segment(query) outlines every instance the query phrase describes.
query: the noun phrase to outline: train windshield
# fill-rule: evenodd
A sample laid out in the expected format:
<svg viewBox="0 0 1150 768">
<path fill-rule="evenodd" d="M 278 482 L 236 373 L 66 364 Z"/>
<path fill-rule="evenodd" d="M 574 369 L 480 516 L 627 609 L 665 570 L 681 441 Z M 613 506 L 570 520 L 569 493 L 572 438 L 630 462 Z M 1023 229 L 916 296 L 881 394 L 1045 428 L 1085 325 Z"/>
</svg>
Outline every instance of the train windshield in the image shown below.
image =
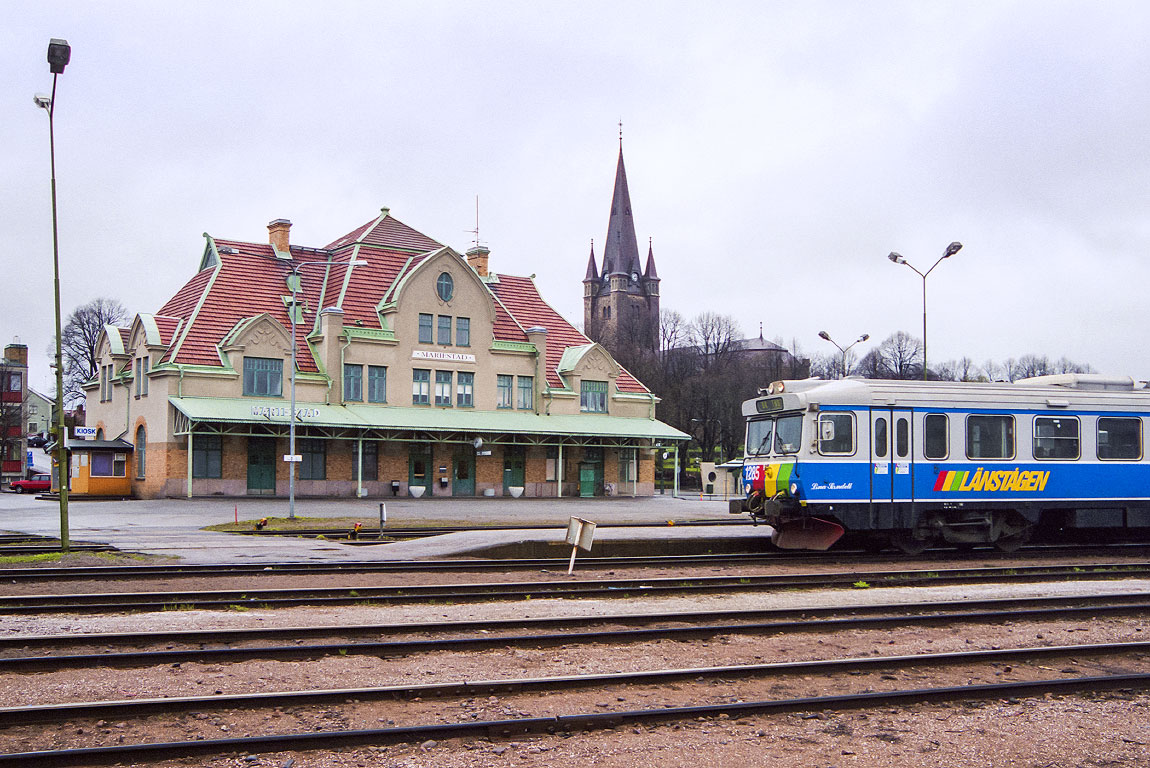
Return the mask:
<svg viewBox="0 0 1150 768">
<path fill-rule="evenodd" d="M 786 455 L 795 453 L 799 450 L 802 425 L 802 415 L 783 416 L 772 419 L 749 420 L 747 428 L 746 456 Z"/>
<path fill-rule="evenodd" d="M 776 420 L 775 435 L 775 454 L 793 454 L 798 452 L 800 444 L 802 421 L 802 415 L 780 417 Z"/>
<path fill-rule="evenodd" d="M 751 456 L 769 455 L 771 449 L 774 424 L 774 419 L 761 419 L 748 422 L 746 448 L 746 455 Z"/>
</svg>

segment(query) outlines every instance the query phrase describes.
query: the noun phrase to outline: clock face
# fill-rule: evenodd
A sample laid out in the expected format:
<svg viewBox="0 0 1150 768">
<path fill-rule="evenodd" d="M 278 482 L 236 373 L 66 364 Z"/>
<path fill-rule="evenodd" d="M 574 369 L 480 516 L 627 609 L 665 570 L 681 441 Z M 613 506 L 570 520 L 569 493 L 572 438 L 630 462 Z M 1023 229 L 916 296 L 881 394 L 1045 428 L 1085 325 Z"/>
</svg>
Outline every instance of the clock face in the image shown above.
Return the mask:
<svg viewBox="0 0 1150 768">
<path fill-rule="evenodd" d="M 631 280 L 635 282 L 639 282 L 638 281 L 639 276 L 637 272 L 632 272 L 631 275 Z"/>
</svg>

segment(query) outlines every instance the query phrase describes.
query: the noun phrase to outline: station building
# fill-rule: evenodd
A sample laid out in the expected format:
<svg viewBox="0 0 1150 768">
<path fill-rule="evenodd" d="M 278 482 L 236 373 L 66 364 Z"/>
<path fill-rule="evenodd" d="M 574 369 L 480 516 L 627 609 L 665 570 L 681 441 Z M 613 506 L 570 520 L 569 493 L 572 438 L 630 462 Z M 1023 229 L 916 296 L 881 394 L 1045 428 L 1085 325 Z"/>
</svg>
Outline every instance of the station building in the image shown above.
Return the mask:
<svg viewBox="0 0 1150 768">
<path fill-rule="evenodd" d="M 656 396 L 544 301 L 531 278 L 490 273 L 488 248 L 476 245 L 463 256 L 397 220 L 386 207 L 372 220 L 321 248 L 292 245 L 289 220 L 271 221 L 268 244 L 206 238 L 205 248 L 193 277 L 157 313 L 137 315 L 127 328 L 106 326 L 98 343 L 99 374 L 86 385 L 88 425 L 98 427 L 97 440 L 121 440 L 132 445 L 131 460 L 122 465 L 136 497 L 288 495 L 288 466 L 295 466 L 298 496 L 532 496 L 649 495 L 654 493 L 654 458 L 689 436 L 655 419 Z M 296 452 L 289 454 L 294 318 Z"/>
</svg>

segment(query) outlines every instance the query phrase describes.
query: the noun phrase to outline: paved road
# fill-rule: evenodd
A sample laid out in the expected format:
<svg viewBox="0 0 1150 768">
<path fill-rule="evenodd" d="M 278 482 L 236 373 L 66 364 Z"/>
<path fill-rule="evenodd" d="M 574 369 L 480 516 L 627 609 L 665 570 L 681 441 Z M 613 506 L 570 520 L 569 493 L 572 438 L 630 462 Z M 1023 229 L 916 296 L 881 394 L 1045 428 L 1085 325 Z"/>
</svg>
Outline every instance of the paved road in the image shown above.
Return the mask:
<svg viewBox="0 0 1150 768">
<path fill-rule="evenodd" d="M 668 521 L 718 519 L 742 524 L 746 519 L 729 515 L 726 501 L 658 496 L 640 499 L 390 499 L 385 501 L 388 527 L 483 524 L 493 525 L 554 524 L 555 531 L 507 531 L 469 532 L 377 546 L 349 546 L 330 541 L 242 536 L 203 531 L 202 527 L 241 520 L 288 516 L 286 499 L 220 499 L 109 501 L 72 501 L 69 506 L 69 528 L 72 541 L 108 544 L 122 550 L 177 557 L 191 563 L 417 559 L 458 556 L 497 544 L 531 540 L 560 541 L 569 518 L 575 516 L 599 523 L 646 522 L 650 527 L 598 531 L 596 538 L 685 538 L 718 533 L 715 528 L 689 529 L 667 525 Z M 59 502 L 3 492 L 0 496 L 0 530 L 58 537 L 60 529 Z M 380 500 L 296 499 L 296 516 L 305 518 L 360 517 L 373 522 L 378 520 Z M 736 525 L 722 529 L 724 536 L 764 537 L 768 529 Z"/>
</svg>

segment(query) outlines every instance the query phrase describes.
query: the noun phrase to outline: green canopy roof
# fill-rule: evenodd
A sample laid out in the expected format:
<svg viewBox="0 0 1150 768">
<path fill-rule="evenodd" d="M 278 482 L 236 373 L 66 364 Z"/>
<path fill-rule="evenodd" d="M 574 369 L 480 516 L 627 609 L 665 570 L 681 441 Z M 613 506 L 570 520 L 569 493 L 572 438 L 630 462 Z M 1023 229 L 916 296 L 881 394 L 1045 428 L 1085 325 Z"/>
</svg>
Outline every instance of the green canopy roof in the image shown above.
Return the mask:
<svg viewBox="0 0 1150 768">
<path fill-rule="evenodd" d="M 353 404 L 343 406 L 297 402 L 297 425 L 322 427 L 467 432 L 627 438 L 648 438 L 654 440 L 688 440 L 688 435 L 658 420 L 642 418 L 626 418 L 597 413 L 546 415 L 525 411 L 488 411 L 459 408 L 425 408 Z M 169 397 L 169 402 L 193 423 L 214 422 L 289 425 L 290 404 L 279 400 L 252 398 Z"/>
</svg>

